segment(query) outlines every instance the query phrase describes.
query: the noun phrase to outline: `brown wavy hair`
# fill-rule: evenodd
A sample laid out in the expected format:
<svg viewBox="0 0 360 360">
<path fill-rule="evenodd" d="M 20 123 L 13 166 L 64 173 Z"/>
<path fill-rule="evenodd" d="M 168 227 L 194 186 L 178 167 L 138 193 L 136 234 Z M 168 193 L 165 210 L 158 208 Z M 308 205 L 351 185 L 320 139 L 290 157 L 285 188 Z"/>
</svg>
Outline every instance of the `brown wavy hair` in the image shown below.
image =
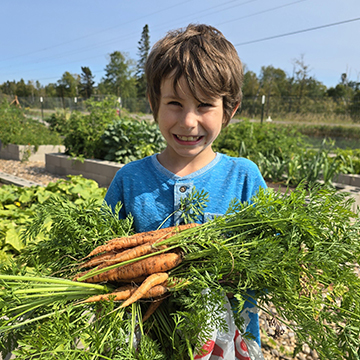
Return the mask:
<svg viewBox="0 0 360 360">
<path fill-rule="evenodd" d="M 242 95 L 243 71 L 242 64 L 235 48 L 224 36 L 220 31 L 211 26 L 190 24 L 184 29 L 179 29 L 168 32 L 164 38 L 155 43 L 146 61 L 145 72 L 147 83 L 147 94 L 152 107 L 153 114 L 156 122 L 160 103 L 161 89 L 162 82 L 171 75 L 175 93 L 179 83 L 179 79 L 183 76 L 194 98 L 201 102 L 202 98 L 222 97 L 224 110 L 223 127 L 228 124 L 235 109 L 241 103 Z"/>
</svg>

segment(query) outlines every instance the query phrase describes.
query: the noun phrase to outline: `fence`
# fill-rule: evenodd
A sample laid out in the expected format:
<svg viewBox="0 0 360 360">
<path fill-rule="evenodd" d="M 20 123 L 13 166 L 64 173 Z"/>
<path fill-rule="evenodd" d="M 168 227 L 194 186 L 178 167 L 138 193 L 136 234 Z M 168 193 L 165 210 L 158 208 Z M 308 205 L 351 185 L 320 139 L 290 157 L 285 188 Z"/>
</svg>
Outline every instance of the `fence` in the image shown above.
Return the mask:
<svg viewBox="0 0 360 360">
<path fill-rule="evenodd" d="M 351 100 L 342 98 L 316 97 L 279 97 L 271 96 L 266 98 L 262 97 L 244 97 L 240 111 L 244 116 L 253 117 L 266 117 L 270 116 L 276 118 L 283 118 L 289 116 L 308 116 L 310 115 L 315 117 L 326 116 L 347 117 L 355 122 L 360 122 L 360 99 L 355 98 Z"/>
<path fill-rule="evenodd" d="M 19 105 L 24 109 L 41 110 L 45 112 L 54 111 L 57 109 L 65 109 L 69 111 L 76 111 L 74 110 L 85 112 L 86 110 L 86 99 L 79 97 L 71 98 L 49 97 L 29 96 L 31 97 L 17 97 L 0 94 L 0 103 L 4 98 L 10 103 L 17 99 Z M 150 113 L 151 111 L 148 101 L 146 99 L 130 98 L 122 99 L 114 105 L 114 108 L 124 108 L 130 112 L 135 112 Z M 97 101 L 101 101 L 107 97 L 106 95 L 96 95 L 91 98 Z"/>
<path fill-rule="evenodd" d="M 244 96 L 242 102 L 242 106 L 238 112 L 244 116 L 252 118 L 268 117 L 277 118 L 282 118 L 288 116 L 303 116 L 307 115 L 318 116 L 341 116 L 346 117 L 355 122 L 360 122 L 360 97 L 351 99 L 322 97 L 285 97 L 275 96 L 263 97 L 265 96 L 249 97 Z M 43 97 L 33 97 L 21 97 L 17 98 L 20 104 L 23 108 L 38 109 L 44 112 L 53 111 L 57 109 L 65 109 L 71 111 L 76 110 L 86 112 L 86 106 L 85 99 L 79 97 L 73 98 Z M 130 112 L 140 112 L 146 114 L 152 112 L 147 99 L 131 98 L 122 99 L 116 107 L 120 107 L 124 108 Z M 92 97 L 92 99 L 100 101 L 107 97 L 104 95 L 97 95 Z M 14 96 L 0 95 L 0 99 L 5 98 L 10 102 L 14 100 Z"/>
</svg>

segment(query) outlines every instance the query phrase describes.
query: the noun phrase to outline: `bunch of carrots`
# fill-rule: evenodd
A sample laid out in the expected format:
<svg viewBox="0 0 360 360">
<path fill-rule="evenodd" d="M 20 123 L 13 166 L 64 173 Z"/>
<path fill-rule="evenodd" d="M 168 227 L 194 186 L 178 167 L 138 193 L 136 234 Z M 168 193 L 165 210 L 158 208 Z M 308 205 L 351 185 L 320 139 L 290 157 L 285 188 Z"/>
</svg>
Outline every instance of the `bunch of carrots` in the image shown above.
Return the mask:
<svg viewBox="0 0 360 360">
<path fill-rule="evenodd" d="M 47 313 L 50 304 L 65 304 L 61 309 L 64 313 L 69 303 L 81 313 L 97 307 L 99 300 L 118 308 L 123 320 L 130 314 L 132 327 L 123 327 L 131 334 L 152 314 L 153 321 L 145 322 L 146 334 L 161 344 L 161 352 L 189 349 L 189 359 L 194 349 L 203 344 L 211 322 L 221 325 L 220 315 L 215 311 L 208 311 L 205 305 L 218 304 L 224 299 L 223 294 L 232 292 L 240 303 L 248 288 L 257 291 L 258 306 L 270 316 L 274 316 L 268 309 L 269 304 L 275 306 L 277 312 L 276 319 L 293 331 L 300 346 L 305 343 L 317 351 L 321 359 L 359 359 L 360 349 L 359 333 L 360 325 L 360 278 L 355 271 L 355 265 L 360 263 L 360 215 L 350 210 L 352 203 L 345 195 L 332 189 L 299 187 L 285 196 L 279 192 L 262 191 L 248 203 L 232 202 L 226 214 L 200 225 L 194 223 L 111 239 L 94 249 L 85 251 L 74 261 L 71 257 L 71 269 L 76 268 L 69 279 L 41 277 L 34 278 L 0 274 L 0 342 L 3 333 L 5 341 L 11 342 L 11 331 L 19 329 L 19 337 L 28 324 L 42 323 L 58 313 L 57 306 Z M 52 243 L 61 251 L 58 241 L 60 232 L 56 232 Z M 241 320 L 239 311 L 234 315 L 235 321 Z M 95 351 L 104 352 L 101 345 Z M 211 289 L 204 296 L 203 289 Z M 44 244 L 38 243 L 39 252 Z M 167 306 L 159 306 L 165 300 Z M 30 326 L 30 331 L 38 331 Z M 55 230 L 58 223 L 53 222 Z"/>
<path fill-rule="evenodd" d="M 200 225 L 192 223 L 147 232 L 139 233 L 130 236 L 115 238 L 96 248 L 87 256 L 88 260 L 79 266 L 90 269 L 75 276 L 74 281 L 83 281 L 89 283 L 101 283 L 110 282 L 119 285 L 115 290 L 108 294 L 94 295 L 83 301 L 85 303 L 95 302 L 107 300 L 122 301 L 121 308 L 126 307 L 141 299 L 152 299 L 152 303 L 143 317 L 143 322 L 147 320 L 158 307 L 165 297 L 167 292 L 174 286 L 174 281 L 169 278 L 169 272 L 182 262 L 182 254 L 180 250 L 166 245 L 161 245 L 162 241 L 191 228 Z"/>
</svg>

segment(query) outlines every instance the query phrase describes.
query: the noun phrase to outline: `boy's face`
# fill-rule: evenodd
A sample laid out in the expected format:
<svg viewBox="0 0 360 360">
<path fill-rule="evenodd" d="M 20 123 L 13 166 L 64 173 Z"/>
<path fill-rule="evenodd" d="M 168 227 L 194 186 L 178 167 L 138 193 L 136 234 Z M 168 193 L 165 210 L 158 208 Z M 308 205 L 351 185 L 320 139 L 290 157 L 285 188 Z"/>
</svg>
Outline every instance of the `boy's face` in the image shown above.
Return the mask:
<svg viewBox="0 0 360 360">
<path fill-rule="evenodd" d="M 223 97 L 209 98 L 204 102 L 200 102 L 194 98 L 184 78 L 181 78 L 176 92 L 174 91 L 172 77 L 165 79 L 162 84 L 160 102 L 157 118 L 159 128 L 167 143 L 167 147 L 163 154 L 165 154 L 174 162 L 181 162 L 190 160 L 195 158 L 205 166 L 208 163 L 213 159 L 215 154 L 211 148 L 212 144 L 219 134 L 222 128 L 223 120 Z"/>
</svg>

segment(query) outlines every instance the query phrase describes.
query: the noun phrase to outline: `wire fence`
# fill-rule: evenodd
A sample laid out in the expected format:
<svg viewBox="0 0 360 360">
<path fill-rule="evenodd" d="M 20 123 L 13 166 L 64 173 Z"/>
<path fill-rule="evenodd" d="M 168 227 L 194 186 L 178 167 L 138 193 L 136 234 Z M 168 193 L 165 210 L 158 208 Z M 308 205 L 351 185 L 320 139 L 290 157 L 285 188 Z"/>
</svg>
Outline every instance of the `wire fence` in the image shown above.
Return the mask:
<svg viewBox="0 0 360 360">
<path fill-rule="evenodd" d="M 60 109 L 71 111 L 75 111 L 87 112 L 86 99 L 79 97 L 70 98 L 52 97 L 41 97 L 37 96 L 21 97 L 11 96 L 0 94 L 0 101 L 6 100 L 11 103 L 14 103 L 20 106 L 24 109 L 38 110 L 42 110 L 46 112 L 53 111 Z M 148 101 L 146 99 L 132 98 L 120 99 L 115 103 L 114 108 L 124 108 L 130 112 L 135 112 L 150 113 L 151 111 Z M 107 95 L 94 95 L 91 100 L 101 101 L 108 97 Z"/>
<path fill-rule="evenodd" d="M 238 113 L 249 118 L 285 118 L 288 116 L 309 117 L 343 117 L 355 122 L 360 122 L 360 97 L 351 99 L 343 98 L 319 97 L 309 97 L 305 96 L 301 97 L 290 96 L 286 97 L 274 96 L 264 96 L 248 97 L 244 96 Z M 0 102 L 4 97 L 10 102 L 15 102 L 25 109 L 40 110 L 44 113 L 52 112 L 58 109 L 64 109 L 68 111 L 76 111 L 87 112 L 86 99 L 79 97 L 71 98 L 49 97 L 38 97 L 34 96 L 26 97 L 17 97 L 0 94 Z M 143 98 L 131 98 L 119 99 L 114 107 L 120 110 L 123 108 L 132 113 L 139 113 L 150 114 L 151 110 L 147 99 Z M 96 101 L 102 101 L 107 95 L 96 95 L 91 98 Z"/>
</svg>

